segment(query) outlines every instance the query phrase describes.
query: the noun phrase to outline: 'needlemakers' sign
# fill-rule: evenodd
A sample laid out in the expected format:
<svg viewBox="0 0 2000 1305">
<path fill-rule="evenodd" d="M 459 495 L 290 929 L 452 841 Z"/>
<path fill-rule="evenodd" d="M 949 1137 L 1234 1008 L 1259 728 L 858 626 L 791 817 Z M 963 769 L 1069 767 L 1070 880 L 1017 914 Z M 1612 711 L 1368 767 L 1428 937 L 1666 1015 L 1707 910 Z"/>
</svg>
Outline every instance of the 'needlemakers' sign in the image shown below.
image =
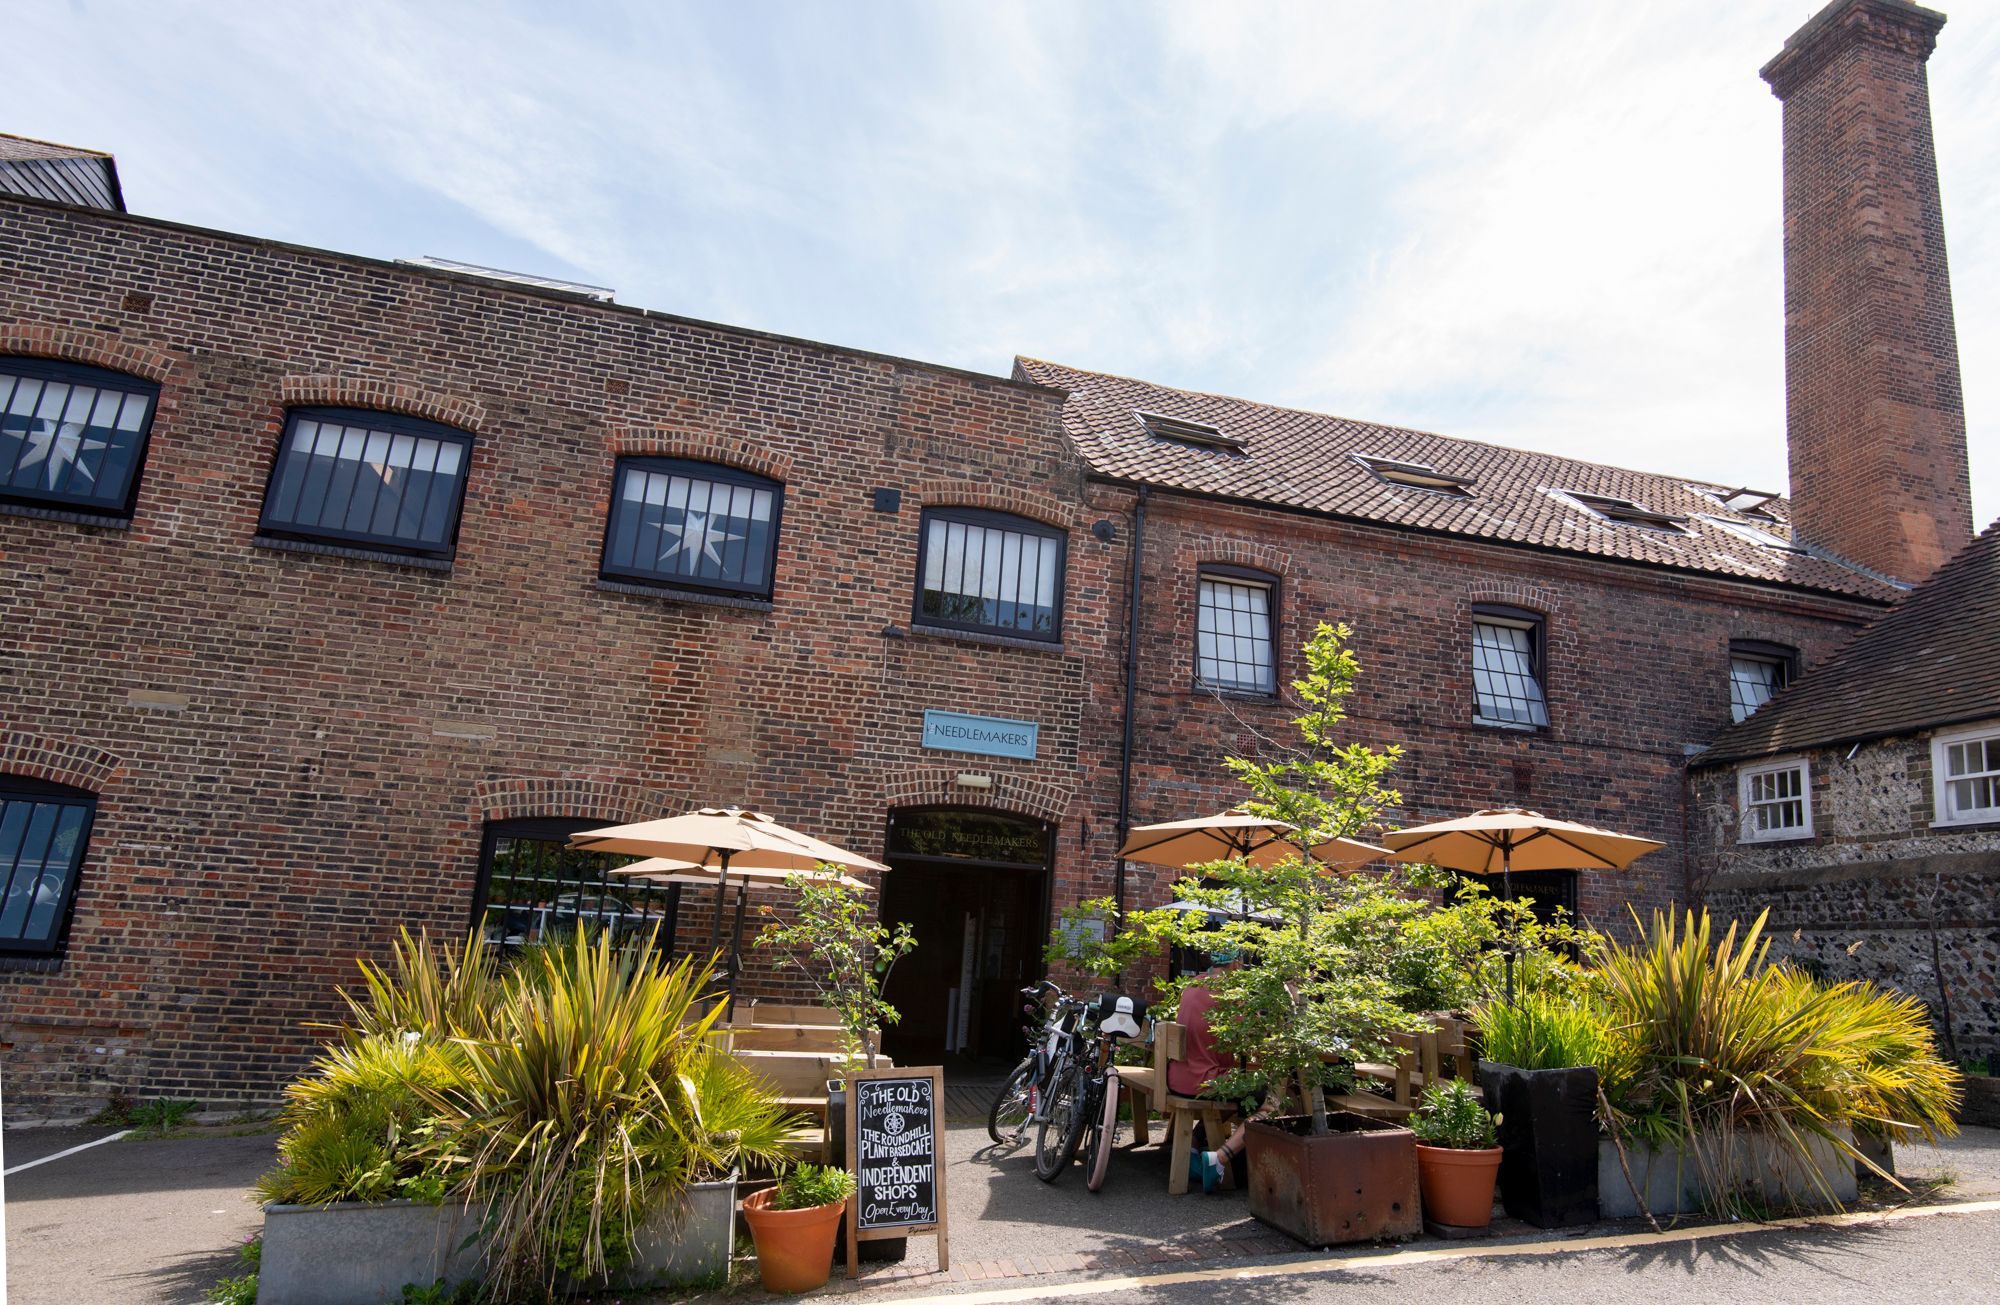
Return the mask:
<svg viewBox="0 0 2000 1305">
<path fill-rule="evenodd" d="M 924 712 L 922 746 L 928 749 L 1029 760 L 1036 757 L 1039 727 L 1035 722 L 976 716 L 928 709 Z"/>
</svg>

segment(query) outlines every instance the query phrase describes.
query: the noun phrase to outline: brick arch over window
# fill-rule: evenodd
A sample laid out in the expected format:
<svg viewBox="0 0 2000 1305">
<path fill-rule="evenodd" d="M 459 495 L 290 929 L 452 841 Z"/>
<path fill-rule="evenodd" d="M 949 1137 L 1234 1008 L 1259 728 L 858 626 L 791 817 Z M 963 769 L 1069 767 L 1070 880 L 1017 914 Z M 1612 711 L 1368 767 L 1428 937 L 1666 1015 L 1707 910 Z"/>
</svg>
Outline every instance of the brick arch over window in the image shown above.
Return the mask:
<svg viewBox="0 0 2000 1305">
<path fill-rule="evenodd" d="M 174 359 L 164 352 L 102 334 L 47 326 L 0 326 L 0 355 L 27 355 L 87 364 L 140 376 L 155 382 L 165 382 L 174 367 Z"/>
<path fill-rule="evenodd" d="M 1071 528 L 1074 513 L 1055 496 L 1028 490 L 951 480 L 928 480 L 918 484 L 912 492 L 920 508 L 952 507 L 975 508 L 1017 515 L 1066 531 Z"/>
<path fill-rule="evenodd" d="M 790 457 L 748 439 L 704 431 L 688 431 L 669 428 L 622 425 L 611 427 L 606 441 L 613 456 L 649 456 L 677 458 L 726 465 L 784 482 L 789 479 L 793 463 Z"/>
<path fill-rule="evenodd" d="M 1242 567 L 1282 578 L 1287 574 L 1291 559 L 1289 553 L 1269 545 L 1235 540 L 1210 540 L 1198 543 L 1193 550 L 1196 565 L 1224 565 Z"/>
<path fill-rule="evenodd" d="M 1558 592 L 1543 587 L 1512 581 L 1494 581 L 1475 585 L 1467 593 L 1465 601 L 1468 613 L 1472 605 L 1489 603 L 1518 607 L 1538 612 L 1551 619 L 1559 614 L 1562 605 Z"/>
<path fill-rule="evenodd" d="M 974 807 L 1033 817 L 1053 823 L 1059 822 L 1072 801 L 1072 788 L 1016 774 L 992 771 L 993 787 L 982 789 L 967 789 L 956 786 L 956 776 L 978 763 L 968 760 L 968 765 L 951 767 L 912 765 L 888 773 L 883 790 L 890 809 L 932 806 L 957 806 Z"/>
<path fill-rule="evenodd" d="M 608 823 L 630 823 L 663 817 L 676 811 L 672 795 L 631 781 L 573 776 L 523 777 L 484 780 L 475 786 L 472 802 L 476 821 L 542 818 L 604 819 Z"/>
<path fill-rule="evenodd" d="M 57 741 L 21 732 L 0 733 L 0 775 L 16 775 L 65 785 L 101 794 L 117 775 L 122 763 L 115 755 L 81 743 Z"/>
<path fill-rule="evenodd" d="M 390 411 L 434 421 L 479 434 L 487 417 L 483 405 L 472 399 L 431 390 L 406 382 L 324 374 L 292 374 L 281 377 L 280 390 L 283 404 L 288 407 L 313 405 Z"/>
</svg>

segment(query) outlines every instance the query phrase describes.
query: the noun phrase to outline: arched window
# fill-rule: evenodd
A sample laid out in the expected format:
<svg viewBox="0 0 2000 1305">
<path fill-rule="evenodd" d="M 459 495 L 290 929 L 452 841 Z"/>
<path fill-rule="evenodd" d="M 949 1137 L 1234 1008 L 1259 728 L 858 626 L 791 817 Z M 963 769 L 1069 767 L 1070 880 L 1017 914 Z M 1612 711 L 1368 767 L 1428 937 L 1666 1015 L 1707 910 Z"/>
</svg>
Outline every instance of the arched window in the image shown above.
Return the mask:
<svg viewBox="0 0 2000 1305">
<path fill-rule="evenodd" d="M 777 481 L 722 465 L 664 458 L 624 457 L 617 464 L 601 569 L 602 576 L 673 588 L 764 598 L 772 594 L 775 550 L 783 504 L 783 486 Z"/>
<path fill-rule="evenodd" d="M 40 358 L 0 357 L 0 499 L 23 504 L 130 517 L 159 390 L 155 383 L 121 373 Z"/>
<path fill-rule="evenodd" d="M 552 939 L 579 927 L 608 930 L 617 938 L 634 939 L 657 928 L 660 949 L 671 949 L 679 888 L 608 873 L 639 858 L 571 849 L 566 845 L 572 834 L 609 823 L 602 819 L 545 819 L 494 820 L 486 825 L 473 917 L 491 943 L 505 948 Z"/>
<path fill-rule="evenodd" d="M 434 558 L 448 558 L 454 550 L 474 436 L 433 422 L 378 411 L 334 408 L 296 408 L 289 412 L 265 499 L 259 532 L 269 535 L 317 540 Z"/>
<path fill-rule="evenodd" d="M 982 632 L 1050 642 L 1059 640 L 1067 533 L 1059 529 L 1013 515 L 968 508 L 935 508 L 922 513 L 917 594 L 912 618 L 915 624 Z"/>
<path fill-rule="evenodd" d="M 95 796 L 82 789 L 15 776 L 0 775 L 0 955 L 37 957 L 55 954 L 67 927 L 95 809 Z"/>
</svg>

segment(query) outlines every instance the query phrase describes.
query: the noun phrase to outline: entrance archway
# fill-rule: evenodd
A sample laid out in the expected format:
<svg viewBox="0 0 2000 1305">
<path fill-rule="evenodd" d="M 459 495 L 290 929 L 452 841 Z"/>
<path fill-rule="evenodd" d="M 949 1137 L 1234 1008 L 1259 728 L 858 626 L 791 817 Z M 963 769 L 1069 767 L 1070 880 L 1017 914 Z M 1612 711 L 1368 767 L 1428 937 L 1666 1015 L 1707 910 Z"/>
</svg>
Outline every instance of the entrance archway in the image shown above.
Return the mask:
<svg viewBox="0 0 2000 1305">
<path fill-rule="evenodd" d="M 1021 1053 L 1016 990 L 1043 977 L 1056 825 L 1007 812 L 961 807 L 906 808 L 890 814 L 881 916 L 887 924 L 909 923 L 919 947 L 896 964 L 884 993 L 901 1020 L 883 1033 L 885 1050 L 900 1064 L 938 1064 L 947 1056 L 1010 1060 Z"/>
</svg>

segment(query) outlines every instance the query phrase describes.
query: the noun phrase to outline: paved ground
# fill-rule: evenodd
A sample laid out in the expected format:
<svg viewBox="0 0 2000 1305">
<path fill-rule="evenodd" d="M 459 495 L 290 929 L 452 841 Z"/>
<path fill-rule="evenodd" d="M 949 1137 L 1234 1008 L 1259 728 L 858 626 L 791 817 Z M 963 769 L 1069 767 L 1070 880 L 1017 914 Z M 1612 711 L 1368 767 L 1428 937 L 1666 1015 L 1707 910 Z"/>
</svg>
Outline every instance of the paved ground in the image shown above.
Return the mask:
<svg viewBox="0 0 2000 1305">
<path fill-rule="evenodd" d="M 954 1274 L 934 1276 L 933 1242 L 918 1238 L 901 1268 L 874 1266 L 861 1285 L 867 1296 L 921 1296 L 1012 1288 L 1026 1298 L 1063 1293 L 1110 1276 L 1298 1265 L 1315 1259 L 1250 1219 L 1241 1194 L 1167 1196 L 1165 1148 L 1120 1154 L 1104 1193 L 1086 1192 L 1080 1166 L 1052 1187 L 1035 1180 L 1028 1152 L 992 1149 L 980 1126 L 961 1125 L 948 1132 Z M 1945 1216 L 1845 1231 L 1754 1232 L 1729 1240 L 1547 1257 L 1426 1263 L 1422 1244 L 1391 1256 L 1367 1247 L 1342 1257 L 1351 1266 L 1332 1274 L 1262 1278 L 1225 1287 L 1233 1301 L 1288 1300 L 1338 1287 L 1345 1299 L 1400 1299 L 1461 1299 L 1467 1285 L 1501 1290 L 1500 1299 L 1570 1301 L 1585 1275 L 1601 1277 L 1604 1299 L 1657 1298 L 1662 1289 L 1703 1299 L 1787 1299 L 1842 1300 L 1849 1289 L 1885 1300 L 1914 1299 L 1934 1290 L 1984 1299 L 2000 1276 L 2000 1215 Z M 234 1272 L 233 1247 L 260 1225 L 244 1190 L 270 1164 L 272 1137 L 207 1134 L 169 1139 L 116 1141 L 19 1172 L 6 1179 L 8 1299 L 18 1305 L 137 1302 L 195 1305 L 217 1279 Z M 1902 1148 L 1897 1163 L 1904 1174 L 1954 1177 L 1953 1199 L 2000 1196 L 2000 1130 L 1972 1129 L 1943 1149 Z M 102 1130 L 10 1131 L 4 1141 L 8 1169 L 104 1134 Z M 1132 1287 L 1132 1297 L 1214 1295 L 1212 1283 Z M 1546 1240 L 1547 1233 L 1504 1224 L 1485 1248 Z"/>
<path fill-rule="evenodd" d="M 154 1140 L 121 1139 L 5 1177 L 7 1300 L 12 1305 L 74 1305 L 121 1302 L 197 1305 L 216 1281 L 236 1272 L 234 1247 L 261 1227 L 261 1214 L 246 1198 L 247 1189 L 273 1162 L 273 1136 L 235 1137 L 206 1134 Z M 106 1134 L 107 1129 L 51 1129 L 13 1130 L 4 1135 L 5 1168 L 10 1169 Z"/>
</svg>

